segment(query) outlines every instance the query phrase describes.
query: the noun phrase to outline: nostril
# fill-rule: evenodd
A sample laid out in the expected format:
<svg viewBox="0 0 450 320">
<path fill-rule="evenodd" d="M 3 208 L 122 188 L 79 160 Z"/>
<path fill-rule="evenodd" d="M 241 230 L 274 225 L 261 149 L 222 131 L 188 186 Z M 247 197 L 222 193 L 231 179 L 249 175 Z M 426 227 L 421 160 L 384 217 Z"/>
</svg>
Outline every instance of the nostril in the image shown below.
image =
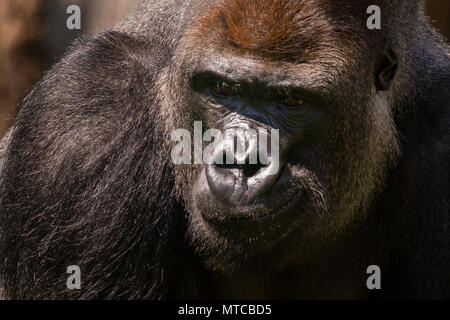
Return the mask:
<svg viewBox="0 0 450 320">
<path fill-rule="evenodd" d="M 255 175 L 262 169 L 266 166 L 265 165 L 259 164 L 247 164 L 243 165 L 235 164 L 216 164 L 215 167 L 217 168 L 231 170 L 231 169 L 238 170 L 242 172 L 244 176 L 249 178 L 254 176 Z"/>
<path fill-rule="evenodd" d="M 259 161 L 255 164 L 253 164 L 249 163 L 249 158 L 247 158 L 245 162 L 247 163 L 243 164 L 238 164 L 237 160 L 235 159 L 234 163 L 230 164 L 225 161 L 221 164 L 215 164 L 215 167 L 222 169 L 226 169 L 231 170 L 231 169 L 238 170 L 242 172 L 244 176 L 248 177 L 252 177 L 255 175 L 262 169 L 267 166 Z"/>
<path fill-rule="evenodd" d="M 250 164 L 242 165 L 241 167 L 242 173 L 243 171 L 244 176 L 248 177 L 252 177 L 258 173 L 261 169 L 265 167 L 265 165 L 259 163 L 257 164 Z"/>
<path fill-rule="evenodd" d="M 228 174 L 224 171 L 228 170 L 236 176 L 246 177 L 249 178 L 254 176 L 264 168 L 268 166 L 267 161 L 262 161 L 268 157 L 261 158 L 261 154 L 257 152 L 258 145 L 255 143 L 249 143 L 241 145 L 241 149 L 236 147 L 238 141 L 234 140 L 234 144 L 230 143 L 222 145 L 220 149 L 216 149 L 214 156 L 215 163 L 212 166 L 222 172 L 222 174 Z"/>
<path fill-rule="evenodd" d="M 236 169 L 240 170 L 241 169 L 239 165 L 236 163 L 238 163 L 234 157 L 232 157 L 228 158 L 228 156 L 226 152 L 222 151 L 222 155 L 221 156 L 216 158 L 218 161 L 217 163 L 216 161 L 215 167 L 223 169 Z"/>
<path fill-rule="evenodd" d="M 227 164 L 223 163 L 225 164 L 215 164 L 215 167 L 223 169 L 236 169 L 240 170 L 241 168 L 241 166 L 237 164 Z"/>
</svg>

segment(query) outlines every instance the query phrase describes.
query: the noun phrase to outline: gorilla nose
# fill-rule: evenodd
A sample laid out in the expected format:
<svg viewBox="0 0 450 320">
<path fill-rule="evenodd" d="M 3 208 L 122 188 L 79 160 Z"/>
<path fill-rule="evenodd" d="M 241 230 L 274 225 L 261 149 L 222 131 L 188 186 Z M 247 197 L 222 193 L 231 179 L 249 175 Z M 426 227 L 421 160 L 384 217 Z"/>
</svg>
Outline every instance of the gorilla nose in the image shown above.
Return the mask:
<svg viewBox="0 0 450 320">
<path fill-rule="evenodd" d="M 256 163 L 251 163 L 250 155 L 247 153 L 243 164 L 239 164 L 244 161 L 240 161 L 238 157 L 234 156 L 231 164 L 228 164 L 227 158 L 224 154 L 222 162 L 214 165 L 218 170 L 223 170 L 223 172 L 227 172 L 227 170 L 234 170 L 240 174 L 244 178 L 249 178 L 254 176 L 267 165 L 262 163 L 258 158 Z"/>
<path fill-rule="evenodd" d="M 266 152 L 261 152 L 258 148 L 257 143 L 247 142 L 241 152 L 235 147 L 235 143 L 230 143 L 226 141 L 214 151 L 214 163 L 206 167 L 205 172 L 208 184 L 211 191 L 216 197 L 226 203 L 230 203 L 234 205 L 241 205 L 246 204 L 259 197 L 263 196 L 265 192 L 269 191 L 276 181 L 280 170 L 279 161 L 273 154 L 269 157 Z"/>
</svg>

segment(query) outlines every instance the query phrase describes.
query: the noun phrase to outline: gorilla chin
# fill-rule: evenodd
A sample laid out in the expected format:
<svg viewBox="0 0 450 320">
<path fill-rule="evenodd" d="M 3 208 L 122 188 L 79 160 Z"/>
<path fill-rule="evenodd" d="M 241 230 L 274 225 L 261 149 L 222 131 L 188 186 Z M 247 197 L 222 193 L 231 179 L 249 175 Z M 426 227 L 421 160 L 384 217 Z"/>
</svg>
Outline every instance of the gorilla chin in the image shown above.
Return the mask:
<svg viewBox="0 0 450 320">
<path fill-rule="evenodd" d="M 300 168 L 285 162 L 274 175 L 265 175 L 266 167 L 249 178 L 245 173 L 246 168 L 235 166 L 228 168 L 221 166 L 204 166 L 193 189 L 193 210 L 196 217 L 193 223 L 202 225 L 202 234 L 197 234 L 204 242 L 217 241 L 217 236 L 227 243 L 226 248 L 248 258 L 254 257 L 267 251 L 295 231 L 299 233 L 301 228 L 310 226 L 320 215 L 317 208 L 325 206 L 316 202 L 317 198 L 308 191 L 315 188 L 306 187 L 312 181 L 310 172 L 304 168 Z M 219 251 L 223 253 L 224 247 L 220 247 Z M 254 172 L 258 169 L 250 169 Z"/>
</svg>

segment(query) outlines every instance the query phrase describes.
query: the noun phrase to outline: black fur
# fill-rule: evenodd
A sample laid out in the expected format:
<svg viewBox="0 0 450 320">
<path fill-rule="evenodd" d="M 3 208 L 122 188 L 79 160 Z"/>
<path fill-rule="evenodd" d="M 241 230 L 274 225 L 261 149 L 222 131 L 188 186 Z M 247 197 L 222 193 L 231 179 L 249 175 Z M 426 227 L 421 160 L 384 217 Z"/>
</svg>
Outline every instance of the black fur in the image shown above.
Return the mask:
<svg viewBox="0 0 450 320">
<path fill-rule="evenodd" d="M 340 289 L 325 289 L 326 295 L 317 291 L 333 284 L 325 282 L 346 272 L 345 265 L 354 262 L 351 248 L 359 247 L 364 253 L 352 269 L 358 281 L 365 278 L 365 266 L 371 263 L 382 265 L 384 272 L 382 297 L 450 298 L 450 176 L 450 143 L 449 138 L 450 62 L 448 46 L 432 31 L 422 13 L 410 17 L 413 22 L 399 25 L 399 30 L 387 27 L 389 33 L 383 41 L 392 42 L 412 36 L 415 41 L 393 45 L 399 53 L 399 71 L 409 75 L 407 82 L 394 84 L 395 97 L 389 97 L 401 149 L 397 164 L 389 169 L 383 189 L 367 210 L 367 217 L 358 230 L 336 241 L 327 258 L 317 257 L 306 263 L 284 269 L 285 273 L 269 279 L 249 279 L 251 271 L 238 273 L 234 278 L 209 271 L 186 240 L 189 221 L 185 203 L 175 183 L 175 172 L 168 157 L 170 151 L 167 141 L 166 114 L 162 109 L 160 76 L 164 71 L 173 79 L 171 64 L 177 62 L 176 52 L 186 27 L 208 1 L 146 1 L 133 16 L 111 31 L 74 43 L 64 59 L 50 70 L 24 101 L 14 126 L 2 142 L 0 149 L 0 283 L 7 299 L 91 299 L 95 298 L 138 299 L 225 297 L 347 297 L 346 283 L 356 278 L 350 275 L 339 280 Z M 79 265 L 82 271 L 82 290 L 69 291 L 66 287 L 66 266 Z M 224 279 L 243 283 L 245 289 L 229 289 L 230 283 L 220 283 Z M 301 279 L 298 290 L 292 280 L 296 271 Z M 321 266 L 323 279 L 316 272 L 314 262 Z M 173 118 L 183 118 L 184 114 L 174 111 Z M 419 28 L 410 35 L 406 27 Z M 228 287 L 221 292 L 215 288 L 221 285 Z M 298 292 L 284 294 L 289 288 Z M 368 296 L 368 292 L 359 292 L 361 297 Z M 255 277 L 266 273 L 257 271 Z"/>
</svg>

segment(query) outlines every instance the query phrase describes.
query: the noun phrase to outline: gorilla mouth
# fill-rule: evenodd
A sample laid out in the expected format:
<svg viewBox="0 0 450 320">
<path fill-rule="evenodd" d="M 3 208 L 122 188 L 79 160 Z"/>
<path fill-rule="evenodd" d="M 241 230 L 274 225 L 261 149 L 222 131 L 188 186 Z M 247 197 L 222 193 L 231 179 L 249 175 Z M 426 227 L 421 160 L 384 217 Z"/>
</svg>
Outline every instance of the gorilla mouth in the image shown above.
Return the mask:
<svg viewBox="0 0 450 320">
<path fill-rule="evenodd" d="M 248 203 L 239 203 L 231 204 L 213 197 L 205 202 L 201 201 L 196 204 L 203 221 L 219 235 L 237 246 L 245 249 L 247 253 L 252 256 L 263 252 L 292 233 L 301 224 L 303 219 L 309 215 L 303 215 L 305 206 L 307 202 L 307 192 L 299 185 L 293 186 L 289 171 L 284 165 L 275 183 L 265 195 Z M 210 189 L 207 183 L 203 195 L 204 197 Z"/>
<path fill-rule="evenodd" d="M 256 220 L 260 220 L 274 217 L 282 214 L 283 213 L 292 209 L 296 206 L 302 197 L 303 193 L 304 192 L 301 192 L 297 193 L 293 193 L 287 202 L 278 206 L 278 208 L 274 211 L 268 214 L 255 218 Z"/>
<path fill-rule="evenodd" d="M 258 197 L 251 201 L 245 202 L 232 202 L 221 194 L 216 193 L 207 178 L 203 185 L 202 177 L 198 181 L 202 184 L 204 189 L 200 191 L 202 193 L 197 198 L 197 204 L 204 219 L 209 223 L 216 226 L 222 226 L 228 224 L 243 224 L 263 222 L 277 222 L 274 220 L 294 210 L 305 196 L 305 192 L 297 185 L 294 189 L 289 182 L 291 177 L 286 165 L 283 165 L 276 177 L 273 181 L 268 190 L 266 189 Z M 245 193 L 246 190 L 233 190 L 237 192 Z M 201 175 L 205 176 L 206 168 Z M 214 203 L 214 207 L 210 206 Z"/>
<path fill-rule="evenodd" d="M 212 223 L 221 223 L 234 222 L 243 221 L 241 222 L 250 221 L 262 221 L 275 218 L 280 215 L 294 208 L 298 204 L 302 197 L 303 192 L 295 192 L 289 196 L 284 198 L 289 200 L 281 201 L 270 209 L 262 209 L 257 205 L 245 209 L 245 211 L 253 211 L 253 214 L 244 214 L 240 216 L 235 216 L 218 219 L 208 216 L 203 218 Z M 249 209 L 253 207 L 255 208 L 253 210 Z M 235 210 L 239 210 L 238 206 Z"/>
</svg>

